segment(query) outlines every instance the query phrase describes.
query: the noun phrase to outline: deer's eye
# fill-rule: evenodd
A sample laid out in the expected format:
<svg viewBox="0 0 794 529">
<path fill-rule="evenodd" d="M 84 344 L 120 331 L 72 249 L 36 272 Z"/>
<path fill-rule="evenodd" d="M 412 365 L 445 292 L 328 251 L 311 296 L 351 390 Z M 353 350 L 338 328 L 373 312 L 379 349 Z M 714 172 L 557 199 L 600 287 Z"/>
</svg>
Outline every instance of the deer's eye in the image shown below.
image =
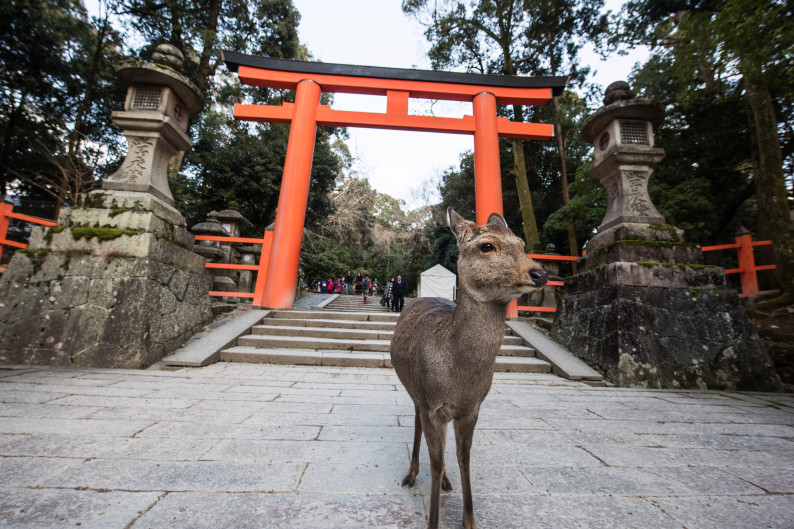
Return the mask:
<svg viewBox="0 0 794 529">
<path fill-rule="evenodd" d="M 480 246 L 481 251 L 484 253 L 491 252 L 495 250 L 494 246 L 489 243 L 485 243 Z"/>
</svg>

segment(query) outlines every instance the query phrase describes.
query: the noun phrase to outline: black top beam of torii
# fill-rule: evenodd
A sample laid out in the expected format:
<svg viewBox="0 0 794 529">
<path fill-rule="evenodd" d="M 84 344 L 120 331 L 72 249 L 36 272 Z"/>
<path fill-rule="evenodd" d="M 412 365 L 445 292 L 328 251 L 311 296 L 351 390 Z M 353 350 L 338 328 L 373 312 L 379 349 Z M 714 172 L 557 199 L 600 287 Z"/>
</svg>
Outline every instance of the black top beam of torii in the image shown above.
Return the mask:
<svg viewBox="0 0 794 529">
<path fill-rule="evenodd" d="M 302 61 L 243 54 L 231 51 L 221 50 L 221 58 L 231 72 L 236 73 L 241 65 L 261 69 L 298 73 L 379 79 L 387 79 L 473 85 L 487 87 L 524 88 L 551 88 L 553 96 L 559 96 L 568 84 L 569 76 L 514 76 L 466 73 L 368 66 Z"/>
</svg>

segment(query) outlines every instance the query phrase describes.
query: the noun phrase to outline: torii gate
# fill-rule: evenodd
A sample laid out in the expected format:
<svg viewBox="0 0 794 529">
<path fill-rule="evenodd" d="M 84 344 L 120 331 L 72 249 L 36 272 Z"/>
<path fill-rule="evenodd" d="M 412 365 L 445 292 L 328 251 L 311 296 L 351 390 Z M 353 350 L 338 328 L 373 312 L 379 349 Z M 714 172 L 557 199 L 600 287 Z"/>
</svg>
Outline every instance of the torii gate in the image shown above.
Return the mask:
<svg viewBox="0 0 794 529">
<path fill-rule="evenodd" d="M 221 51 L 221 56 L 230 71 L 238 73 L 240 82 L 254 86 L 296 90 L 295 103 L 285 103 L 280 106 L 235 104 L 234 116 L 240 120 L 287 123 L 291 125 L 281 187 L 266 274 L 260 274 L 253 302 L 256 306 L 270 308 L 293 308 L 316 132 L 316 126 L 357 127 L 474 135 L 476 223 L 484 225 L 492 212 L 503 214 L 498 137 L 545 140 L 553 137 L 553 125 L 516 122 L 497 116 L 497 104 L 544 105 L 563 91 L 568 81 L 568 77 L 517 77 L 360 66 L 288 60 Z M 318 103 L 322 92 L 387 96 L 386 114 L 335 110 Z M 408 100 L 412 98 L 473 102 L 473 116 L 454 118 L 408 115 Z M 516 302 L 512 302 L 507 316 L 517 316 Z M 263 259 L 268 250 L 263 248 Z"/>
</svg>

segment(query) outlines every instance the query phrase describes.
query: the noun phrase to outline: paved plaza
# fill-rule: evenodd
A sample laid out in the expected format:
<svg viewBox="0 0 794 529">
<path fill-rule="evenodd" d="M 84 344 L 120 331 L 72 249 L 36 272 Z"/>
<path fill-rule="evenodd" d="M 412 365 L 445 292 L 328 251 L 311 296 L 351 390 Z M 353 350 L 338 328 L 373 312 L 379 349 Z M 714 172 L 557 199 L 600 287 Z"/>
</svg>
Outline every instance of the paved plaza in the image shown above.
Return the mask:
<svg viewBox="0 0 794 529">
<path fill-rule="evenodd" d="M 0 528 L 192 529 L 245 528 L 425 528 L 430 481 L 425 452 L 415 488 L 399 486 L 408 468 L 414 417 L 410 401 L 392 370 L 217 363 L 203 368 L 131 370 L 7 367 L 0 369 Z M 475 511 L 480 528 L 794 528 L 794 395 L 723 392 L 594 388 L 550 375 L 498 374 L 482 409 L 472 456 Z M 462 509 L 453 437 L 447 444 L 447 468 L 455 491 L 441 495 L 442 528 L 459 528 Z"/>
</svg>

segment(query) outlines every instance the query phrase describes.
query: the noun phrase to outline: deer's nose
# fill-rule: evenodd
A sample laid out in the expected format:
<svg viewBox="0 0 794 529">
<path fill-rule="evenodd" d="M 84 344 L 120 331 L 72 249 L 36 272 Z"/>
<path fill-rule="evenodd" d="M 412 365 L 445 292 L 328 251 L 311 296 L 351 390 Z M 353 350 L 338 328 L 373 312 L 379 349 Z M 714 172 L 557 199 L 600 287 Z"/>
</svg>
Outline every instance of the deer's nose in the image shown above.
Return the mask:
<svg viewBox="0 0 794 529">
<path fill-rule="evenodd" d="M 540 287 L 546 284 L 548 279 L 548 274 L 543 270 L 532 270 L 529 274 L 530 278 L 534 283 L 535 287 Z"/>
</svg>

